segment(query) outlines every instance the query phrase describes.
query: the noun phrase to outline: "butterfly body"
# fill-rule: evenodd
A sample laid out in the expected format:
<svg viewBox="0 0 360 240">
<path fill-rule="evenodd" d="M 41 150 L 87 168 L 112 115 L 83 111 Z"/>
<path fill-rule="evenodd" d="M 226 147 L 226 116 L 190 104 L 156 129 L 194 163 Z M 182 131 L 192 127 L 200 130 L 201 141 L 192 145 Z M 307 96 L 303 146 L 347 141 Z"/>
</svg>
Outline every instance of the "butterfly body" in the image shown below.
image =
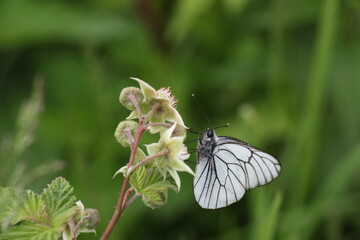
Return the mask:
<svg viewBox="0 0 360 240">
<path fill-rule="evenodd" d="M 209 209 L 215 209 L 224 207 L 240 200 L 246 191 L 259 186 L 267 184 L 279 175 L 281 168 L 280 163 L 272 156 L 240 140 L 231 137 L 217 136 L 213 129 L 208 129 L 199 137 L 198 144 L 198 161 L 195 172 L 194 185 L 194 193 L 197 201 L 201 207 Z"/>
<path fill-rule="evenodd" d="M 212 129 L 207 129 L 204 133 L 199 139 L 198 144 L 198 158 L 211 158 L 213 154 L 213 151 L 216 146 L 216 140 L 217 137 Z"/>
</svg>

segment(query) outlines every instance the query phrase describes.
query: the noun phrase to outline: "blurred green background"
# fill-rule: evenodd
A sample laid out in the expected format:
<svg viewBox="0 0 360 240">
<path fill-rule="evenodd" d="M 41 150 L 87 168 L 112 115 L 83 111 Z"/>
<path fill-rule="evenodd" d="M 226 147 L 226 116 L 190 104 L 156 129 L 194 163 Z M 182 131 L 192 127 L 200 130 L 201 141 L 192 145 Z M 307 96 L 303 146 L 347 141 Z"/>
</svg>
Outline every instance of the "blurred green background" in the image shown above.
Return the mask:
<svg viewBox="0 0 360 240">
<path fill-rule="evenodd" d="M 121 147 L 113 136 L 116 125 L 130 113 L 117 102 L 122 87 L 138 85 L 128 77 L 139 77 L 156 88 L 170 86 L 179 101 L 178 110 L 189 127 L 209 127 L 190 94 L 195 93 L 215 127 L 230 122 L 230 127 L 217 130 L 218 135 L 228 135 L 241 139 L 269 152 L 279 159 L 283 166 L 281 176 L 269 185 L 248 192 L 240 202 L 219 210 L 203 210 L 197 205 L 192 192 L 192 176 L 182 173 L 182 188 L 180 193 L 170 192 L 167 206 L 154 210 L 145 207 L 139 199 L 125 213 L 110 239 L 291 239 L 360 239 L 360 229 L 360 0 L 273 0 L 269 1 L 221 0 L 148 0 L 123 1 L 113 0 L 46 1 L 42 0 L 0 0 L 0 103 L 1 169 L 0 184 L 29 188 L 39 192 L 56 176 L 62 175 L 74 186 L 76 195 L 88 207 L 99 209 L 101 216 L 101 225 L 97 228 L 98 236 L 83 234 L 78 239 L 98 239 L 111 217 L 121 185 L 121 177 L 112 179 L 113 173 L 127 162 L 129 150 Z M 33 96 L 25 108 L 23 104 L 32 94 L 34 79 L 45 79 L 44 88 L 37 82 Z M 42 107 L 41 103 L 41 91 L 45 92 Z M 149 143 L 150 137 L 142 142 Z"/>
</svg>

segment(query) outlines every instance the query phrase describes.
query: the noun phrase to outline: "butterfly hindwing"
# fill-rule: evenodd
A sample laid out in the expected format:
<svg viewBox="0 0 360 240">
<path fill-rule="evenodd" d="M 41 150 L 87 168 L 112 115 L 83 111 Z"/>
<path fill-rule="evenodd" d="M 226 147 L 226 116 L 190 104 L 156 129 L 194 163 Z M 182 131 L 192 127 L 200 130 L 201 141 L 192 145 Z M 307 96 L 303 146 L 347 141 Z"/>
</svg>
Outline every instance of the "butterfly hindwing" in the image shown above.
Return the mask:
<svg viewBox="0 0 360 240">
<path fill-rule="evenodd" d="M 216 137 L 213 138 L 214 146 L 211 154 L 205 157 L 200 155 L 198 157 L 198 164 L 196 167 L 194 183 L 194 189 L 195 197 L 200 206 L 204 208 L 213 209 L 224 207 L 240 200 L 246 191 L 251 189 L 268 183 L 279 175 L 281 168 L 279 162 L 272 156 L 246 143 L 236 139 L 228 137 Z"/>
</svg>

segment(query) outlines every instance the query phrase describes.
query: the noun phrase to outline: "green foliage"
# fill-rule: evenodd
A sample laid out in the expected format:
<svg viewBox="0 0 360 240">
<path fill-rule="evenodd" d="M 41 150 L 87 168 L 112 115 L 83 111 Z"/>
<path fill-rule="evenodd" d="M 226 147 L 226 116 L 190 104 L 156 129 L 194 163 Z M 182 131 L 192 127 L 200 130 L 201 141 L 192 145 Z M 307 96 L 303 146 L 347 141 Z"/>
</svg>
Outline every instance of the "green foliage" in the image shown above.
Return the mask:
<svg viewBox="0 0 360 240">
<path fill-rule="evenodd" d="M 17 240 L 23 239 L 23 240 L 27 239 L 32 240 L 58 239 L 61 234 L 61 229 L 60 227 L 56 227 L 56 228 L 45 225 L 41 223 L 27 222 L 22 223 L 22 224 L 12 227 L 9 231 L 4 234 L 0 235 L 0 239 L 5 240 L 12 240 L 19 239 Z"/>
<path fill-rule="evenodd" d="M 160 207 L 166 204 L 168 195 L 168 189 L 172 189 L 177 192 L 177 187 L 169 176 L 166 180 L 163 175 L 157 169 L 153 167 L 149 167 L 141 166 L 132 174 L 130 178 L 130 182 L 138 194 L 142 195 L 142 200 L 148 207 L 155 208 Z"/>
<path fill-rule="evenodd" d="M 13 188 L 0 188 L 0 202 L 2 207 L 1 211 L 0 220 L 2 228 L 2 232 L 0 235 L 0 239 L 26 239 L 37 240 L 58 239 L 68 227 L 69 220 L 75 221 L 81 225 L 83 216 L 79 215 L 81 211 L 79 205 L 75 204 L 76 198 L 74 194 L 73 189 L 67 181 L 63 177 L 58 177 L 45 189 L 41 195 L 37 194 L 30 190 L 20 190 Z M 97 224 L 93 224 L 91 229 L 79 229 L 83 232 L 93 231 Z"/>
<path fill-rule="evenodd" d="M 122 88 L 135 84 L 127 78 L 134 76 L 144 79 L 156 89 L 169 85 L 178 100 L 177 108 L 187 126 L 194 128 L 205 128 L 209 126 L 190 95 L 195 93 L 209 117 L 213 128 L 230 122 L 230 127 L 216 130 L 218 135 L 232 136 L 253 144 L 277 157 L 282 165 L 282 174 L 269 185 L 249 191 L 239 203 L 216 211 L 204 211 L 197 206 L 192 190 L 192 176 L 185 174 L 182 178 L 182 191 L 180 195 L 169 191 L 167 205 L 152 212 L 139 201 L 123 215 L 121 225 L 111 236 L 115 239 L 275 239 L 279 240 L 298 239 L 358 239 L 360 234 L 360 188 L 359 173 L 360 109 L 357 105 L 360 101 L 360 27 L 360 2 L 356 0 L 293 0 L 251 1 L 247 0 L 197 1 L 186 0 L 126 1 L 79 1 L 1 0 L 0 8 L 0 186 L 26 187 L 38 191 L 59 171 L 74 185 L 77 195 L 99 210 L 103 220 L 97 229 L 98 234 L 103 231 L 112 215 L 121 178 L 110 178 L 118 167 L 127 164 L 129 149 L 122 150 L 111 136 L 120 120 L 126 118 L 129 112 L 117 103 L 118 93 Z M 36 119 L 37 127 L 30 145 L 15 158 L 11 147 L 19 130 L 19 105 L 32 94 L 32 80 L 39 74 L 45 78 L 43 107 Z M 0 199 L 0 219 L 7 213 L 7 201 Z M 155 137 L 146 135 L 140 144 L 153 142 Z M 63 162 L 48 166 L 50 159 L 59 159 Z M 92 233 L 78 239 L 98 239 Z M 139 224 L 142 220 L 146 223 L 139 232 Z M 188 148 L 196 148 L 196 143 L 190 142 Z M 189 134 L 188 141 L 197 138 Z M 191 161 L 196 163 L 196 156 L 191 156 Z"/>
<path fill-rule="evenodd" d="M 23 201 L 24 195 L 23 193 L 18 190 L 14 188 L 7 187 L 7 188 L 0 187 L 0 213 L 1 233 L 5 229 L 7 228 L 10 223 L 14 223 L 13 218 L 14 220 L 17 216 L 17 212 Z"/>
<path fill-rule="evenodd" d="M 52 226 L 58 226 L 62 225 L 66 222 L 76 213 L 76 209 L 75 205 L 76 199 L 73 189 L 68 182 L 61 178 L 57 178 L 44 190 L 41 196 L 46 205 L 46 210 L 49 220 L 49 224 Z"/>
<path fill-rule="evenodd" d="M 39 195 L 35 193 L 30 190 L 26 190 L 22 197 L 19 198 L 20 202 L 16 203 L 19 199 L 12 199 L 11 201 L 15 202 L 17 206 L 16 208 L 12 208 L 13 213 L 15 210 L 16 214 L 15 217 L 9 222 L 13 225 L 14 225 L 22 221 L 25 221 L 38 223 L 47 224 L 48 217 L 46 211 L 45 203 L 42 197 Z M 18 194 L 22 193 L 19 190 Z"/>
</svg>

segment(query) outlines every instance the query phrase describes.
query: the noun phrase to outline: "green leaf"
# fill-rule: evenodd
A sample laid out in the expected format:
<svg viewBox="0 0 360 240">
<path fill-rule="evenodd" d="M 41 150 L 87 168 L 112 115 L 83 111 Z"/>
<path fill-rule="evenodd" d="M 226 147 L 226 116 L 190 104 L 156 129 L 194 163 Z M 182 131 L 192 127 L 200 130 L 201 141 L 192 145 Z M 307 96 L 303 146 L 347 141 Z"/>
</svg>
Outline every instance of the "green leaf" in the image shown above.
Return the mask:
<svg viewBox="0 0 360 240">
<path fill-rule="evenodd" d="M 171 184 L 169 181 L 159 181 L 144 188 L 140 193 L 142 196 L 142 200 L 145 204 L 145 205 L 149 207 L 154 208 L 160 207 L 166 204 L 167 200 L 168 193 L 168 189 L 170 188 L 176 191 L 176 186 Z"/>
<path fill-rule="evenodd" d="M 36 223 L 32 223 L 24 222 L 23 224 L 12 227 L 9 231 L 4 234 L 0 234 L 0 240 L 34 240 L 53 240 L 58 239 L 61 233 L 61 227 L 53 228 L 49 226 L 42 224 Z"/>
<path fill-rule="evenodd" d="M 5 187 L 7 188 L 1 187 L 0 188 L 0 218 L 1 230 L 3 230 L 7 228 L 10 224 L 12 218 L 17 215 L 18 210 L 23 200 L 24 192 L 24 191 L 13 188 Z"/>
<path fill-rule="evenodd" d="M 46 211 L 48 215 L 50 225 L 55 227 L 62 225 L 68 221 L 76 212 L 76 207 L 75 203 L 76 199 L 73 189 L 67 181 L 63 177 L 58 177 L 49 185 L 47 189 L 45 189 L 41 195 L 46 205 Z"/>
<path fill-rule="evenodd" d="M 168 189 L 172 189 L 176 191 L 177 189 L 176 185 L 171 181 L 169 179 L 165 179 L 158 169 L 156 168 L 141 166 L 131 175 L 130 180 L 131 185 L 135 188 L 136 192 L 140 194 L 144 203 L 149 207 L 154 208 L 160 207 L 166 204 L 167 200 Z"/>
<path fill-rule="evenodd" d="M 20 205 L 18 211 L 16 215 L 12 220 L 11 218 L 11 224 L 15 224 L 21 221 L 25 220 L 34 223 L 42 223 L 46 224 L 47 222 L 47 215 L 45 209 L 45 204 L 43 200 L 40 195 L 37 194 L 30 190 L 27 190 L 24 194 L 23 202 Z"/>
</svg>

